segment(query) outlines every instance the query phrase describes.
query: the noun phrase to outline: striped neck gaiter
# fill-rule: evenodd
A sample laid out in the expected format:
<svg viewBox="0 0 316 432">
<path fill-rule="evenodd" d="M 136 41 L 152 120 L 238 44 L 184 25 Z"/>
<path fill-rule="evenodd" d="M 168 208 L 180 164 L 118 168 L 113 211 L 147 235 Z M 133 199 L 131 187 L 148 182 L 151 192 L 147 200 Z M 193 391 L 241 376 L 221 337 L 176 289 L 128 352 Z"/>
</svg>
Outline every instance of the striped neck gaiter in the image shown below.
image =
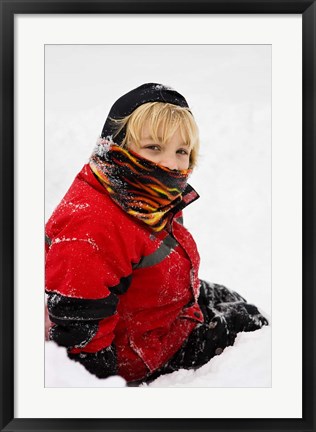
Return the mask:
<svg viewBox="0 0 316 432">
<path fill-rule="evenodd" d="M 182 200 L 182 194 L 187 185 L 187 180 L 192 170 L 171 170 L 142 157 L 132 151 L 121 147 L 105 139 L 100 139 L 89 161 L 91 169 L 96 176 L 115 202 L 126 212 L 147 224 L 156 232 L 161 231 L 167 224 L 170 210 L 176 207 Z"/>
</svg>

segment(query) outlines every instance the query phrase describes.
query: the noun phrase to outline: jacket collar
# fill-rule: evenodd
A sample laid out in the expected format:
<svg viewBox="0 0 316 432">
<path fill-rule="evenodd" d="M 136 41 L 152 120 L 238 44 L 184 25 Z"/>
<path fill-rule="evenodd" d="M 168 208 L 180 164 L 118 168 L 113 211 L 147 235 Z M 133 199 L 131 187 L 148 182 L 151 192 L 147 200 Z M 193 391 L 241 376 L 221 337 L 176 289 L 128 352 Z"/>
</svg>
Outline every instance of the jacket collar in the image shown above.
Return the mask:
<svg viewBox="0 0 316 432">
<path fill-rule="evenodd" d="M 182 210 L 187 206 L 198 199 L 200 197 L 196 190 L 190 185 L 188 183 L 182 195 L 182 199 L 180 203 L 174 208 L 172 212 L 175 214 Z"/>
<path fill-rule="evenodd" d="M 183 193 L 181 202 L 170 211 L 171 215 L 172 215 L 171 220 L 173 219 L 176 214 L 180 212 L 186 207 L 193 202 L 197 200 L 200 196 L 196 191 L 191 185 L 187 184 L 187 185 Z M 99 192 L 103 194 L 108 195 L 104 188 L 93 173 L 89 165 L 87 163 L 79 174 L 79 178 L 83 179 L 95 189 L 99 191 Z"/>
</svg>

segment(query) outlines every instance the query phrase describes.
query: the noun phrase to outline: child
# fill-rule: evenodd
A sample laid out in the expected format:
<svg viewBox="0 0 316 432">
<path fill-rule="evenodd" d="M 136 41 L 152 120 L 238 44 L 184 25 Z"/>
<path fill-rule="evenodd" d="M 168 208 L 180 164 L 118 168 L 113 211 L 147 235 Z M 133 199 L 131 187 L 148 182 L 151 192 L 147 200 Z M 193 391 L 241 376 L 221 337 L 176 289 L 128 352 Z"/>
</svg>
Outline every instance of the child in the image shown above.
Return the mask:
<svg viewBox="0 0 316 432">
<path fill-rule="evenodd" d="M 210 284 L 198 278 L 199 256 L 194 240 L 182 223 L 182 210 L 199 197 L 187 181 L 196 163 L 199 144 L 197 125 L 184 97 L 170 87 L 148 82 L 124 95 L 115 102 L 107 118 L 100 138 L 88 164 L 84 166 L 46 225 L 46 286 L 48 312 L 52 325 L 49 331 L 49 338 L 67 349 L 70 358 L 83 364 L 86 369 L 100 378 L 105 378 L 111 375 L 121 375 L 128 383 L 146 381 L 181 368 L 190 369 L 200 367 L 233 343 L 238 332 L 257 330 L 268 323 L 255 306 L 249 304 L 237 293 L 217 284 Z"/>
</svg>

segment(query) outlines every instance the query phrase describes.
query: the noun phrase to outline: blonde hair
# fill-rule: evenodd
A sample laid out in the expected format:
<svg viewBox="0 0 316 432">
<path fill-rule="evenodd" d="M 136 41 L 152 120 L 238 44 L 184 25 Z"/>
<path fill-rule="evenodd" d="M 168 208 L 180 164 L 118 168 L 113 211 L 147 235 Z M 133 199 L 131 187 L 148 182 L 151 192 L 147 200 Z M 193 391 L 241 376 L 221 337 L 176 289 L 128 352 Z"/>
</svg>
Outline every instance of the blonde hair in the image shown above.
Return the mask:
<svg viewBox="0 0 316 432">
<path fill-rule="evenodd" d="M 142 137 L 142 130 L 146 122 L 150 129 L 152 137 L 156 142 L 167 142 L 174 134 L 178 129 L 184 142 L 188 145 L 191 151 L 190 156 L 190 167 L 193 168 L 197 162 L 199 146 L 199 133 L 198 128 L 193 116 L 188 108 L 182 107 L 168 103 L 160 102 L 150 102 L 141 105 L 128 116 L 118 120 L 111 119 L 116 123 L 118 128 L 116 133 L 113 137 L 114 142 L 116 136 L 126 127 L 126 133 L 121 145 L 127 148 L 131 142 L 138 144 Z"/>
</svg>

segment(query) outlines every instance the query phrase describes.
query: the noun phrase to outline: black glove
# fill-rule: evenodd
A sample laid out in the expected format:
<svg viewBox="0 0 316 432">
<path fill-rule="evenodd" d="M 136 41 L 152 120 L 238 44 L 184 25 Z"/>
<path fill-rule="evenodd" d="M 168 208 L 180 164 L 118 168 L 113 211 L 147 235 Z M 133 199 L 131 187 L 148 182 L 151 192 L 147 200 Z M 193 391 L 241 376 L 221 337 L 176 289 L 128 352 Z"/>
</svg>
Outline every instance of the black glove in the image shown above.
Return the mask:
<svg viewBox="0 0 316 432">
<path fill-rule="evenodd" d="M 98 322 L 83 322 L 69 321 L 66 325 L 54 325 L 50 328 L 49 333 L 49 339 L 54 341 L 59 345 L 67 348 L 76 346 L 77 347 L 83 347 L 94 337 L 97 332 L 98 328 Z M 55 324 L 57 320 L 54 319 Z"/>
<path fill-rule="evenodd" d="M 69 358 L 76 361 L 80 363 L 91 373 L 95 375 L 99 378 L 106 378 L 113 375 L 117 375 L 117 360 L 116 349 L 114 345 L 113 345 L 95 353 L 84 353 L 76 354 L 68 353 Z"/>
<path fill-rule="evenodd" d="M 268 324 L 267 320 L 254 305 L 247 303 L 245 299 L 235 291 L 230 290 L 223 285 L 213 284 L 203 281 L 201 281 L 200 294 L 198 301 L 203 313 L 206 323 L 213 325 L 217 325 L 220 316 L 222 320 L 225 320 L 228 328 L 231 332 L 252 331 L 259 329 L 263 326 Z"/>
<path fill-rule="evenodd" d="M 240 294 L 235 291 L 229 289 L 223 285 L 212 283 L 207 282 L 201 279 L 200 284 L 200 295 L 199 302 L 200 300 L 207 305 L 215 306 L 219 303 L 230 302 L 236 302 L 240 301 L 247 302 Z"/>
<path fill-rule="evenodd" d="M 268 324 L 268 320 L 260 313 L 258 309 L 255 305 L 244 302 L 234 302 L 232 303 L 223 303 L 216 305 L 217 309 L 225 318 L 228 324 L 228 327 L 233 329 L 237 332 L 241 332 L 243 331 L 248 332 L 257 330 Z"/>
</svg>

